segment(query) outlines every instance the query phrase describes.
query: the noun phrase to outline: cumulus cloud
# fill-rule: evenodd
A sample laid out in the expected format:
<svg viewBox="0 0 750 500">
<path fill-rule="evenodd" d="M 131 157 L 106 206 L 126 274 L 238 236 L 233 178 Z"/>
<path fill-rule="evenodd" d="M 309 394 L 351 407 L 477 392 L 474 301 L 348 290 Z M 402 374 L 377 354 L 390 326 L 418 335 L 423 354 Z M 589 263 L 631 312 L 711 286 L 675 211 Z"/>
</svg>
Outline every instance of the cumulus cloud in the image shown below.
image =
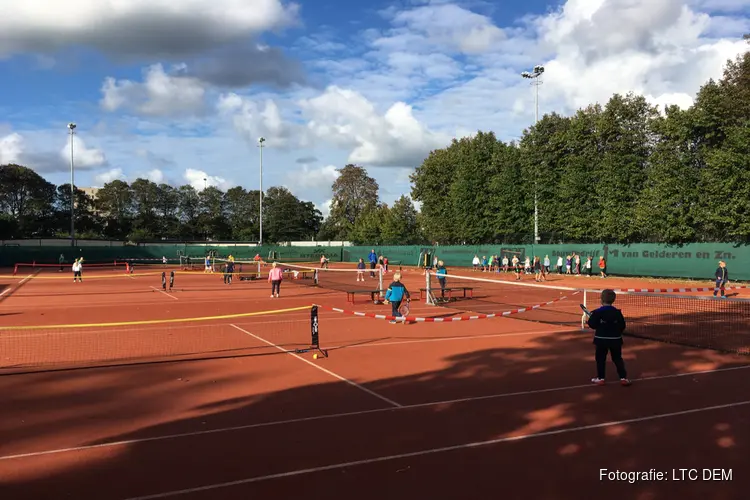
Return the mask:
<svg viewBox="0 0 750 500">
<path fill-rule="evenodd" d="M 420 163 L 429 151 L 435 148 L 444 146 L 450 139 L 448 135 L 431 131 L 414 116 L 412 106 L 402 102 L 395 103 L 384 114 L 380 114 L 372 103 L 359 93 L 332 85 L 322 95 L 300 102 L 303 112 L 308 119 L 307 130 L 320 140 L 327 141 L 337 146 L 351 149 L 348 160 L 354 163 L 377 166 L 414 166 Z"/>
<path fill-rule="evenodd" d="M 168 74 L 159 63 L 148 68 L 145 72 L 143 82 L 136 82 L 129 80 L 117 80 L 110 77 L 106 79 L 101 89 L 103 96 L 100 102 L 103 109 L 111 112 L 123 109 L 134 110 L 141 114 L 149 116 L 166 116 L 173 117 L 199 114 L 203 112 L 205 108 L 206 89 L 203 83 L 197 79 L 178 74 L 185 66 L 178 66 L 172 74 Z"/>
<path fill-rule="evenodd" d="M 504 39 L 504 32 L 494 24 L 490 18 L 473 12 L 455 4 L 432 4 L 402 11 L 390 11 L 393 29 L 388 36 L 377 40 L 374 45 L 382 47 L 400 48 L 406 46 L 436 47 L 446 50 L 470 54 L 479 53 L 495 49 L 498 42 Z"/>
<path fill-rule="evenodd" d="M 33 169 L 39 173 L 49 173 L 66 171 L 70 170 L 70 142 L 64 145 L 56 152 L 30 146 L 24 136 L 18 133 L 12 133 L 0 139 L 0 163 L 16 163 Z M 76 135 L 73 141 L 74 165 L 76 170 L 89 170 L 99 168 L 107 165 L 107 159 L 103 151 L 95 148 L 89 148 L 81 138 Z"/>
<path fill-rule="evenodd" d="M 77 135 L 73 135 L 73 155 L 74 165 L 76 169 L 89 169 L 101 167 L 107 164 L 107 160 L 104 154 L 101 150 L 87 147 L 82 139 Z M 65 162 L 69 162 L 71 156 L 70 143 L 60 150 L 60 158 Z"/>
<path fill-rule="evenodd" d="M 330 165 L 317 168 L 311 168 L 305 165 L 303 168 L 289 172 L 285 176 L 285 183 L 288 188 L 298 196 L 303 192 L 307 192 L 311 191 L 318 192 L 324 191 L 330 193 L 332 184 L 340 175 L 336 166 Z"/>
<path fill-rule="evenodd" d="M 0 164 L 18 163 L 23 151 L 23 139 L 21 135 L 17 133 L 12 133 L 4 137 L 0 138 Z"/>
<path fill-rule="evenodd" d="M 115 180 L 120 180 L 127 181 L 127 177 L 121 168 L 114 168 L 98 174 L 93 178 L 97 186 L 102 186 Z"/>
<path fill-rule="evenodd" d="M 451 136 L 430 130 L 414 116 L 412 107 L 402 102 L 395 103 L 383 114 L 379 113 L 374 104 L 357 92 L 332 85 L 318 96 L 298 101 L 293 113 L 301 118 L 296 122 L 283 118 L 278 104 L 270 99 L 261 104 L 234 94 L 224 96 L 219 104 L 219 109 L 232 117 L 235 128 L 244 136 L 253 141 L 262 136 L 278 147 L 302 147 L 323 142 L 334 147 L 350 151 L 348 162 L 377 166 L 413 166 L 419 163 L 430 150 L 445 145 Z"/>
<path fill-rule="evenodd" d="M 205 171 L 194 169 L 187 169 L 184 173 L 183 177 L 186 182 L 198 191 L 202 191 L 207 186 L 220 188 L 218 189 L 226 190 L 232 187 L 232 183 L 221 177 L 208 175 Z"/>
<path fill-rule="evenodd" d="M 231 93 L 221 97 L 217 106 L 220 113 L 230 117 L 235 128 L 246 140 L 256 143 L 259 137 L 264 137 L 276 148 L 287 148 L 304 144 L 303 130 L 298 126 L 286 120 L 282 116 L 280 107 L 274 100 L 270 99 L 259 102 L 242 97 L 235 93 Z"/>
</svg>

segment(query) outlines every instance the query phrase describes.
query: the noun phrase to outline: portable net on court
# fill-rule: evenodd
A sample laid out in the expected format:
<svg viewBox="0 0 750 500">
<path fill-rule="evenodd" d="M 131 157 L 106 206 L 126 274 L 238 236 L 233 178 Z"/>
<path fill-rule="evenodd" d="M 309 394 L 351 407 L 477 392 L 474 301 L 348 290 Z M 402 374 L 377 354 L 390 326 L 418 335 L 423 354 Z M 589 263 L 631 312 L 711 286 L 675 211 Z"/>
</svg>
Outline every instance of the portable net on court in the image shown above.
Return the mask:
<svg viewBox="0 0 750 500">
<path fill-rule="evenodd" d="M 582 321 L 582 312 L 579 305 L 583 302 L 583 291 L 574 288 L 544 285 L 522 281 L 507 281 L 495 279 L 449 275 L 439 275 L 429 272 L 424 287 L 417 291 L 411 290 L 412 296 L 416 293 L 429 304 L 446 307 L 451 309 L 482 314 L 493 314 L 505 311 L 542 305 L 540 308 L 526 311 L 513 317 L 517 319 L 580 328 Z"/>
<path fill-rule="evenodd" d="M 14 266 L 13 275 L 44 274 L 66 272 L 72 272 L 72 267 L 73 263 L 67 261 L 62 264 L 56 263 L 39 263 L 35 262 L 25 263 L 16 263 Z M 107 271 L 120 271 L 124 272 L 127 268 L 127 263 L 123 261 L 87 262 L 84 258 L 83 266 L 84 270 Z"/>
<path fill-rule="evenodd" d="M 709 349 L 746 355 L 750 353 L 750 299 L 718 298 L 711 296 L 680 295 L 657 293 L 617 292 L 615 306 L 622 310 L 627 325 L 626 334 L 630 336 L 693 347 Z M 583 299 L 584 303 L 591 311 L 600 305 L 600 291 L 586 290 Z"/>
<path fill-rule="evenodd" d="M 220 316 L 94 324 L 76 324 L 41 326 L 0 326 L 0 375 L 95 367 L 269 355 L 291 352 L 302 353 L 312 351 L 323 353 L 318 336 L 318 310 L 315 305 L 281 310 L 256 312 Z"/>
<path fill-rule="evenodd" d="M 383 284 L 383 272 L 379 269 L 366 269 L 362 271 L 355 269 L 331 269 L 278 262 L 277 266 L 281 268 L 285 275 L 299 284 L 309 286 L 315 286 L 326 289 L 340 291 L 384 291 Z"/>
</svg>

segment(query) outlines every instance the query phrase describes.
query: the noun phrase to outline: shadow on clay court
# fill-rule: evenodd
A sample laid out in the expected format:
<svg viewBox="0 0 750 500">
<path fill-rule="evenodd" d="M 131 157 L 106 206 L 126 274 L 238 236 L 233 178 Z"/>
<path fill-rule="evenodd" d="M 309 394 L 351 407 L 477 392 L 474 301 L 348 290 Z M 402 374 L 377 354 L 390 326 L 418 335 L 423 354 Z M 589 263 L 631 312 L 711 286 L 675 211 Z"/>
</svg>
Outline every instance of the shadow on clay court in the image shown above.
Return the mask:
<svg viewBox="0 0 750 500">
<path fill-rule="evenodd" d="M 74 371 L 0 378 L 5 398 L 4 455 L 37 450 L 47 437 L 60 447 L 105 445 L 126 440 L 102 453 L 89 452 L 56 468 L 34 466 L 55 459 L 51 456 L 0 461 L 0 474 L 7 497 L 16 500 L 46 498 L 62 490 L 73 499 L 125 499 L 240 480 L 235 486 L 206 491 L 199 498 L 298 498 L 302 491 L 324 491 L 328 499 L 467 498 L 467 484 L 475 498 L 492 498 L 500 485 L 506 498 L 580 499 L 583 493 L 611 499 L 742 498 L 750 485 L 746 473 L 750 439 L 750 412 L 746 407 L 679 416 L 670 414 L 746 400 L 750 387 L 746 358 L 636 339 L 626 339 L 625 354 L 632 378 L 638 379 L 632 387 L 589 387 L 594 367 L 590 334 L 559 332 L 512 340 L 446 342 L 333 350 L 331 357 L 312 363 L 346 380 L 340 380 L 288 355 L 263 358 Z M 701 469 L 707 467 L 733 468 L 736 477 L 730 482 L 691 481 L 611 482 L 599 480 L 599 468 L 631 471 Z M 327 329 L 329 339 L 366 334 L 375 320 Z M 546 434 L 542 437 L 506 441 L 490 446 L 461 446 L 520 435 Z M 736 375 L 726 372 L 674 377 L 689 370 L 739 368 Z M 248 326 L 258 336 L 272 335 L 273 325 Z M 1 473 L 15 463 L 27 472 L 12 476 Z M 543 461 L 544 480 L 533 481 L 528 471 L 538 470 Z M 404 405 L 396 408 L 373 394 Z M 452 329 L 444 336 L 474 332 Z"/>
</svg>

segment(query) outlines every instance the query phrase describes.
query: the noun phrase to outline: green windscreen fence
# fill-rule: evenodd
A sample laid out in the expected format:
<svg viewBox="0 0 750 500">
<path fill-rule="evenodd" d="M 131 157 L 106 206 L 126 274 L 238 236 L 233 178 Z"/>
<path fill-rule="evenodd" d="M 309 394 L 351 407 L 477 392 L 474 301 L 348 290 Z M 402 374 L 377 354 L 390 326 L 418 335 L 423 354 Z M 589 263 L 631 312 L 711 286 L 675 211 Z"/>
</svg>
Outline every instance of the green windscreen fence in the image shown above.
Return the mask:
<svg viewBox="0 0 750 500">
<path fill-rule="evenodd" d="M 429 263 L 436 257 L 450 267 L 470 267 L 474 256 L 481 257 L 494 255 L 523 258 L 537 256 L 543 259 L 547 255 L 554 266 L 558 256 L 565 257 L 574 253 L 585 258 L 592 255 L 597 271 L 599 256 L 607 258 L 608 273 L 617 275 L 712 279 L 720 259 L 726 261 L 731 280 L 750 280 L 750 245 L 700 243 L 677 246 L 654 244 L 610 245 L 580 245 L 572 244 L 550 245 L 408 246 L 279 246 L 265 245 L 261 247 L 244 243 L 208 245 L 182 244 L 126 246 L 88 246 L 72 247 L 66 242 L 52 246 L 23 246 L 5 245 L 0 248 L 0 266 L 11 267 L 17 263 L 57 263 L 61 253 L 68 263 L 80 256 L 91 262 L 131 259 L 160 259 L 166 257 L 171 260 L 178 260 L 180 255 L 199 257 L 212 253 L 218 257 L 234 256 L 239 259 L 251 259 L 257 254 L 266 259 L 270 258 L 284 262 L 317 262 L 323 254 L 332 262 L 356 262 L 361 258 L 366 260 L 371 250 L 388 258 L 391 264 L 407 266 L 424 265 L 426 255 Z"/>
</svg>

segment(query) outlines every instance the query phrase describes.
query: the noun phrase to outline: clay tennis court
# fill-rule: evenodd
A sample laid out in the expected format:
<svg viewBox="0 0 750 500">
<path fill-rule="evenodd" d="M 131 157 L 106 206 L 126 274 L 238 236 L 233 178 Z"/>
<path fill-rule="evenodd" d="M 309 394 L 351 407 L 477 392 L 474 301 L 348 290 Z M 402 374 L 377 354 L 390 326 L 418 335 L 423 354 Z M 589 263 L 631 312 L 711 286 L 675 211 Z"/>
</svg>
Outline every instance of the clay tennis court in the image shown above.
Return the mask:
<svg viewBox="0 0 750 500">
<path fill-rule="evenodd" d="M 385 320 L 334 312 L 326 308 L 387 315 L 391 308 L 360 299 L 352 306 L 344 293 L 284 282 L 280 299 L 271 299 L 266 281 L 221 283 L 221 275 L 178 274 L 174 293 L 161 292 L 160 270 L 126 276 L 98 270 L 85 271 L 83 283 L 73 283 L 70 274 L 4 278 L 0 326 L 49 326 L 45 328 L 0 330 L 2 415 L 0 422 L 0 480 L 4 499 L 70 498 L 127 500 L 168 498 L 201 499 L 298 498 L 362 499 L 407 498 L 474 499 L 495 498 L 578 499 L 594 495 L 612 499 L 745 498 L 750 484 L 750 364 L 746 357 L 637 339 L 626 338 L 625 355 L 633 386 L 624 388 L 614 382 L 614 367 L 608 363 L 608 386 L 593 388 L 594 365 L 590 331 L 524 319 L 523 313 L 501 318 L 391 325 Z M 310 345 L 312 303 L 319 305 L 319 335 L 329 357 L 314 359 L 311 352 L 289 352 Z M 600 480 L 600 469 L 633 473 L 661 472 L 666 480 Z M 456 311 L 414 302 L 410 316 L 451 318 Z M 414 291 L 425 283 L 421 271 L 407 270 L 403 282 Z M 633 280 L 610 280 L 608 286 L 634 287 Z M 579 310 L 575 296 L 556 306 Z M 9 350 L 19 363 L 6 360 Z"/>
</svg>

